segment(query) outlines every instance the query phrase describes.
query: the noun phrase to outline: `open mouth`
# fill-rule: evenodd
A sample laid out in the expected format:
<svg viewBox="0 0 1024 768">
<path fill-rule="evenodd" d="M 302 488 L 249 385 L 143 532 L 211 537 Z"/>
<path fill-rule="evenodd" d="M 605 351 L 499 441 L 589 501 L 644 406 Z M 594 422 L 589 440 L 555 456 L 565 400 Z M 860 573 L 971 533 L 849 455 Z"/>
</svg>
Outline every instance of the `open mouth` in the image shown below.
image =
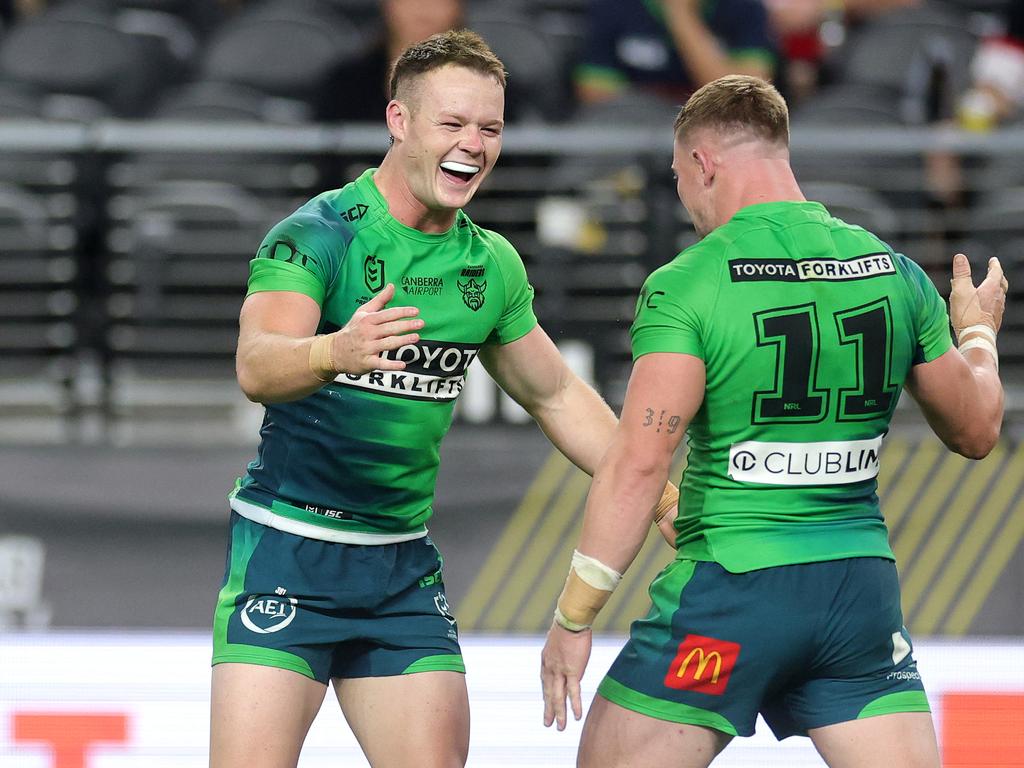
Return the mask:
<svg viewBox="0 0 1024 768">
<path fill-rule="evenodd" d="M 440 164 L 442 172 L 446 178 L 455 183 L 462 184 L 467 184 L 480 172 L 481 168 L 477 166 L 470 165 L 454 161 L 445 161 Z"/>
</svg>

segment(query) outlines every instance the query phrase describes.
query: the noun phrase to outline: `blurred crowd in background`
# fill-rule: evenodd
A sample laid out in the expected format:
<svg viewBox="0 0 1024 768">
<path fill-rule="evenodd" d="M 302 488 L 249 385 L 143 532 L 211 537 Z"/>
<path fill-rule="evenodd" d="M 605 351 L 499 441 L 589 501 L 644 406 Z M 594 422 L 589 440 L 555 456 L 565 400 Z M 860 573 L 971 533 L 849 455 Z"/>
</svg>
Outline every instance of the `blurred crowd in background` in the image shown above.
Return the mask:
<svg viewBox="0 0 1024 768">
<path fill-rule="evenodd" d="M 1011 297 L 1000 343 L 1006 382 L 1024 383 L 1024 316 L 1015 297 L 1024 260 L 1024 148 L 1020 135 L 1024 89 L 1024 0 L 3 0 L 0 4 L 0 356 L 0 435 L 44 441 L 110 434 L 111 424 L 137 425 L 143 411 L 162 416 L 171 429 L 187 423 L 220 437 L 239 397 L 231 365 L 248 260 L 268 226 L 323 189 L 339 187 L 382 157 L 388 143 L 383 121 L 389 62 L 408 44 L 450 27 L 472 27 L 489 42 L 509 70 L 506 117 L 510 128 L 502 160 L 469 211 L 476 222 L 506 234 L 523 255 L 538 293 L 537 311 L 559 341 L 584 341 L 583 364 L 615 406 L 629 369 L 628 325 L 643 277 L 695 239 L 670 183 L 671 124 L 678 107 L 699 85 L 732 71 L 769 77 L 787 97 L 792 111 L 794 166 L 806 193 L 846 220 L 866 226 L 921 263 L 945 293 L 951 254 L 964 249 L 978 266 L 998 254 L 1010 278 Z M 483 409 L 477 420 L 502 419 L 500 411 Z"/>
<path fill-rule="evenodd" d="M 511 74 L 510 119 L 566 122 L 591 106 L 636 90 L 678 105 L 697 87 L 726 73 L 747 73 L 774 80 L 794 108 L 844 87 L 863 86 L 856 98 L 911 123 L 956 118 L 967 128 L 982 129 L 1015 117 L 1024 92 L 1024 5 L 1017 0 L 504 0 L 15 0 L 0 2 L 0 108 L 2 116 L 82 120 L 99 117 L 250 117 L 275 122 L 314 120 L 380 120 L 386 102 L 387 66 L 407 44 L 448 28 L 467 26 L 479 30 L 505 60 Z M 900 53 L 920 56 L 916 73 L 884 68 Z M 219 114 L 211 97 L 204 115 L 195 102 L 216 89 L 225 101 Z M 909 113 L 894 108 L 909 96 L 925 102 Z M 275 110 L 265 101 L 274 97 L 290 102 L 291 110 Z M 75 96 L 69 104 L 55 97 Z"/>
</svg>

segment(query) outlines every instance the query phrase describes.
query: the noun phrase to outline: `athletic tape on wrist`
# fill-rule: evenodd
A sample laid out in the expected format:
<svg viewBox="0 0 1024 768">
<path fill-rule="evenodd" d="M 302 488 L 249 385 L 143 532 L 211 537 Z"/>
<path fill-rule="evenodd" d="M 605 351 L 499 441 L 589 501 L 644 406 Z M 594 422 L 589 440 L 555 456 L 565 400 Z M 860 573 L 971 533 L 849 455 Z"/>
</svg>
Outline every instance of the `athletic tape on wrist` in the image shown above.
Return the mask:
<svg viewBox="0 0 1024 768">
<path fill-rule="evenodd" d="M 608 600 L 621 579 L 621 574 L 595 558 L 584 555 L 577 550 L 574 550 L 571 566 L 562 592 L 557 602 L 554 618 L 559 625 L 573 632 L 578 632 L 591 626 L 598 613 Z"/>
<path fill-rule="evenodd" d="M 997 368 L 999 363 L 998 351 L 995 345 L 986 338 L 980 337 L 974 337 L 961 344 L 958 348 L 961 354 L 967 350 L 976 348 L 983 349 L 989 353 L 994 358 Z"/>
<path fill-rule="evenodd" d="M 327 383 L 333 381 L 339 372 L 334 363 L 332 355 L 332 338 L 328 335 L 317 335 L 310 346 L 309 357 L 309 366 L 312 373 L 320 382 Z"/>
<path fill-rule="evenodd" d="M 559 625 L 568 630 L 574 632 L 579 632 L 590 627 L 590 624 L 580 624 L 572 621 L 566 617 L 558 606 L 556 606 L 554 614 L 554 619 Z"/>
<path fill-rule="evenodd" d="M 958 342 L 961 340 L 967 341 L 967 337 L 973 334 L 979 334 L 988 340 L 992 345 L 996 345 L 996 332 L 992 327 L 986 324 L 976 324 L 960 329 L 957 333 Z"/>
<path fill-rule="evenodd" d="M 620 573 L 595 558 L 585 555 L 574 549 L 571 566 L 585 583 L 597 589 L 611 592 L 616 588 L 622 577 Z"/>
<path fill-rule="evenodd" d="M 670 510 L 677 508 L 679 500 L 679 491 L 677 487 L 670 482 L 666 486 L 656 508 L 653 522 L 657 526 Z"/>
</svg>

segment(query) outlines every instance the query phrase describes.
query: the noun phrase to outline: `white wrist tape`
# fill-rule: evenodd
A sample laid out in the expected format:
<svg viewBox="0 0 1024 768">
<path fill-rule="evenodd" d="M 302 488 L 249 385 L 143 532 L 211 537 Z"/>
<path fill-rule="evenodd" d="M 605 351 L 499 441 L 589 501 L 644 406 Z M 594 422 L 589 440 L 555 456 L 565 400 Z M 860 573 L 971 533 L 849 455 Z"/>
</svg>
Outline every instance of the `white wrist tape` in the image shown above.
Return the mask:
<svg viewBox="0 0 1024 768">
<path fill-rule="evenodd" d="M 997 368 L 999 361 L 998 352 L 995 344 L 990 341 L 986 338 L 976 337 L 965 342 L 958 347 L 961 354 L 969 349 L 977 348 L 985 350 L 994 358 Z"/>
<path fill-rule="evenodd" d="M 571 566 L 562 592 L 558 599 L 554 615 L 555 622 L 569 631 L 578 632 L 590 627 L 599 612 L 608 600 L 621 579 L 621 574 L 595 558 L 581 554 L 578 550 L 574 550 Z"/>
<path fill-rule="evenodd" d="M 572 632 L 579 632 L 590 627 L 590 624 L 579 623 L 571 620 L 566 617 L 558 606 L 555 607 L 554 618 L 557 623 L 564 628 Z"/>
<path fill-rule="evenodd" d="M 611 592 L 615 589 L 621 580 L 622 574 L 616 571 L 595 558 L 585 555 L 574 549 L 571 566 L 583 582 L 597 589 Z"/>
<path fill-rule="evenodd" d="M 972 334 L 979 334 L 988 340 L 994 346 L 996 343 L 996 333 L 992 327 L 986 324 L 976 324 L 960 329 L 957 333 L 957 337 L 958 341 Z"/>
</svg>

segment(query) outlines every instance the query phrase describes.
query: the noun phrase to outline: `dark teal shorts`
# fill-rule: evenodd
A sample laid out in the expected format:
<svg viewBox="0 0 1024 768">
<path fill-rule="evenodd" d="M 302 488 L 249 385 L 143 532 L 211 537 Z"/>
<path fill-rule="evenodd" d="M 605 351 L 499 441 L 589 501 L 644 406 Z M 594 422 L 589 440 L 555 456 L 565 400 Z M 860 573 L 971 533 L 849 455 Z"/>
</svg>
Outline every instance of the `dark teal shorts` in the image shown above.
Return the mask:
<svg viewBox="0 0 1024 768">
<path fill-rule="evenodd" d="M 856 558 L 769 568 L 734 575 L 713 562 L 675 560 L 651 583 L 652 610 L 646 618 L 633 623 L 628 641 L 599 687 L 600 694 L 618 705 L 655 718 L 710 727 L 732 735 L 750 736 L 760 712 L 778 739 L 805 734 L 809 729 L 870 716 L 901 712 L 928 712 L 929 708 L 907 630 L 903 627 L 896 564 L 883 558 Z"/>
<path fill-rule="evenodd" d="M 393 544 L 371 546 L 326 542 L 286 533 L 249 520 L 231 512 L 231 536 L 224 581 L 215 610 L 213 663 L 237 662 L 272 666 L 292 670 L 324 683 L 333 678 L 388 676 L 434 670 L 465 671 L 458 640 L 456 621 L 449 611 L 442 578 L 442 559 L 429 537 Z"/>
</svg>

